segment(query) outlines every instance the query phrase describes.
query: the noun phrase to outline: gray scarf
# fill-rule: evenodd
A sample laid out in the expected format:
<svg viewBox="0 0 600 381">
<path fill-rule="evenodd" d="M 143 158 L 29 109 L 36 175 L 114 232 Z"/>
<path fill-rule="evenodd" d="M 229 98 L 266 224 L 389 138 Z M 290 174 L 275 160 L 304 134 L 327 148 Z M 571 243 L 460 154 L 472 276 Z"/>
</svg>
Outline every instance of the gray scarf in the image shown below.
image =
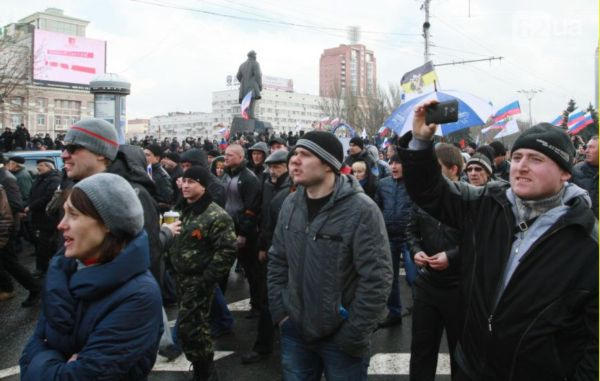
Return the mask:
<svg viewBox="0 0 600 381">
<path fill-rule="evenodd" d="M 550 197 L 538 200 L 523 200 L 515 194 L 516 208 L 518 213 L 517 224 L 528 221 L 541 215 L 550 210 L 563 204 L 562 199 L 566 189 L 564 185 L 558 193 Z"/>
</svg>

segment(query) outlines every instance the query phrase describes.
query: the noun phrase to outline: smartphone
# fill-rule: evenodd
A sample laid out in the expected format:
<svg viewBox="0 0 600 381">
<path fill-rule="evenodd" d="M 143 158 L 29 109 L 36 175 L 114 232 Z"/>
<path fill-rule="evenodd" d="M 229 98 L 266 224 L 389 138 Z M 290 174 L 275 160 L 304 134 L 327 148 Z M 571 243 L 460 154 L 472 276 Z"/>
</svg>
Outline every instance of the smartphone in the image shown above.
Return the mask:
<svg viewBox="0 0 600 381">
<path fill-rule="evenodd" d="M 425 111 L 425 118 L 426 124 L 443 124 L 450 123 L 458 121 L 458 101 L 456 99 L 448 101 L 442 102 L 428 106 Z"/>
</svg>

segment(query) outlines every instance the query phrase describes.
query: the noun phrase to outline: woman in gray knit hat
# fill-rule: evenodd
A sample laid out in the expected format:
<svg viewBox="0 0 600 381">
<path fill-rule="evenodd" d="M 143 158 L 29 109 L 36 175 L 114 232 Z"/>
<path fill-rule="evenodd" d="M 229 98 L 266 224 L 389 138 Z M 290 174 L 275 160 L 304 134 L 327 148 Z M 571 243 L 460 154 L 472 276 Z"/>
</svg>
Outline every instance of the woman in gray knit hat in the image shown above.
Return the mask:
<svg viewBox="0 0 600 381">
<path fill-rule="evenodd" d="M 148 270 L 150 262 L 148 238 L 143 228 L 143 209 L 135 191 L 125 179 L 117 175 L 102 173 L 85 178 L 76 184 L 64 205 L 65 214 L 58 226 L 64 237 L 64 247 L 52 258 L 47 274 L 43 298 L 44 304 L 36 330 L 24 349 L 20 362 L 22 380 L 78 379 L 145 380 L 155 362 L 162 327 L 161 296 L 157 283 Z"/>
</svg>

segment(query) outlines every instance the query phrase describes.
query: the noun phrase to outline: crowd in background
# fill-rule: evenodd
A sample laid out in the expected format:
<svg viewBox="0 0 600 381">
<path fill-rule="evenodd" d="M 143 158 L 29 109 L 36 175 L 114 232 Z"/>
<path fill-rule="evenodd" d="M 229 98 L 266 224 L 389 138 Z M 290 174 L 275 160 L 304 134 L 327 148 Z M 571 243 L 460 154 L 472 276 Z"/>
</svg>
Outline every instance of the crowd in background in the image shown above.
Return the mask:
<svg viewBox="0 0 600 381">
<path fill-rule="evenodd" d="M 125 230 L 114 237 L 123 253 L 143 251 L 160 294 L 137 295 L 129 283 L 118 284 L 126 295 L 178 305 L 179 314 L 174 332 L 151 311 L 145 311 L 148 325 L 131 329 L 130 341 L 137 342 L 140 335 L 154 338 L 140 347 L 138 357 L 118 359 L 113 368 L 134 380 L 151 369 L 159 336 L 169 335 L 158 353 L 172 360 L 183 352 L 193 365 L 195 380 L 216 379 L 211 340 L 231 332 L 233 321 L 226 302 L 229 270 L 237 259 L 237 270 L 248 279 L 251 309 L 248 317 L 257 319 L 258 332 L 255 345 L 241 358 L 245 364 L 260 361 L 272 352 L 276 327 L 297 345 L 307 345 L 306 337 L 322 340 L 333 335 L 334 350 L 328 344 L 318 350 L 350 357 L 330 362 L 351 366 L 356 358 L 364 369 L 367 331 L 402 324 L 402 318 L 412 313 L 411 378 L 417 380 L 434 379 L 441 334 L 446 329 L 453 375 L 458 366 L 453 350 L 461 340 L 465 318 L 461 313 L 461 247 L 466 244 L 458 226 L 442 224 L 415 201 L 405 179 L 406 163 L 417 160 L 403 151 L 402 138 L 396 137 L 384 148 L 380 139 L 351 138 L 347 152 L 341 152 L 341 143 L 329 133 L 318 131 L 295 134 L 238 134 L 220 142 L 193 138 L 157 140 L 150 136 L 119 147 L 113 127 L 97 118 L 78 123 L 54 141 L 48 135 L 31 138 L 23 125 L 0 135 L 0 143 L 5 151 L 33 149 L 62 149 L 65 168 L 59 172 L 50 158 L 37 160 L 37 178 L 32 178 L 19 155 L 4 159 L 0 172 L 0 245 L 0 301 L 15 296 L 11 276 L 30 292 L 22 307 L 31 307 L 38 302 L 46 278 L 47 304 L 59 311 L 75 311 L 77 300 L 62 300 L 56 293 L 73 286 L 58 280 L 77 273 L 79 268 L 114 262 L 114 257 L 88 262 L 51 259 L 58 249 L 78 240 L 69 222 L 73 212 L 62 205 L 76 209 L 73 189 L 80 189 L 92 203 L 90 213 L 108 230 Z M 385 238 L 378 240 L 383 255 L 389 252 L 389 265 L 374 257 L 362 263 L 365 269 L 349 267 L 337 281 L 358 285 L 353 290 L 328 283 L 313 272 L 311 278 L 340 299 L 332 315 L 305 304 L 307 312 L 295 311 L 293 304 L 321 291 L 306 287 L 306 282 L 291 280 L 282 304 L 276 286 L 292 263 L 281 264 L 286 250 L 289 262 L 294 252 L 311 249 L 289 246 L 299 236 L 292 225 L 306 217 L 306 226 L 321 225 L 314 235 L 314 250 L 345 251 L 352 239 L 338 229 L 352 219 L 362 227 L 371 204 L 381 212 L 368 217 L 371 226 L 359 234 L 366 241 L 385 232 Z M 56 337 L 67 335 L 73 323 L 67 315 L 44 316 L 21 361 L 24 379 L 43 379 L 51 372 L 97 375 L 97 368 L 115 360 L 109 350 L 77 337 L 65 348 Z M 480 189 L 509 188 L 512 152 L 498 140 L 487 145 L 436 143 L 432 148 L 443 177 L 457 184 L 469 184 Z M 570 181 L 588 194 L 594 216 L 598 218 L 598 139 L 596 135 L 586 142 L 574 137 Z M 299 185 L 312 184 L 301 169 L 312 154 L 329 168 L 322 173 L 335 179 L 334 197 L 291 197 Z M 36 272 L 31 274 L 17 260 L 24 239 L 35 244 Z M 348 304 L 365 286 L 381 295 L 359 300 L 370 313 L 358 319 Z M 105 184 L 121 184 L 118 193 L 135 195 L 135 203 L 114 194 L 115 206 L 95 193 Z M 404 267 L 413 300 L 400 300 L 400 267 Z M 37 355 L 48 350 L 43 342 L 49 334 L 55 352 L 70 355 L 59 361 L 56 354 L 34 362 Z M 112 220 L 121 207 L 121 218 L 132 218 L 134 229 L 130 231 Z M 180 221 L 159 225 L 159 215 L 177 210 Z M 381 271 L 381 279 L 372 279 L 365 285 L 354 278 L 372 278 L 366 269 Z M 88 327 L 92 338 L 109 340 L 110 331 L 95 332 L 92 325 Z M 283 361 L 284 375 L 291 379 L 296 364 Z M 68 295 L 98 302 L 95 295 L 82 296 L 73 288 Z M 119 315 L 113 315 L 105 329 L 119 327 Z M 353 325 L 338 336 L 337 329 L 349 318 Z M 143 270 L 130 269 L 128 281 L 143 274 Z M 385 315 L 372 313 L 383 299 Z M 374 252 L 373 247 L 356 247 L 352 250 Z M 56 369 L 56 360 L 72 366 Z M 301 324 L 299 316 L 317 322 Z M 346 206 L 344 196 L 355 201 Z M 116 177 L 99 178 L 102 172 Z M 348 264 L 342 261 L 333 272 Z M 133 211 L 123 206 L 134 203 Z M 378 262 L 383 268 L 369 267 Z M 320 263 L 327 269 L 332 263 Z M 475 374 L 487 374 L 479 368 Z"/>
</svg>

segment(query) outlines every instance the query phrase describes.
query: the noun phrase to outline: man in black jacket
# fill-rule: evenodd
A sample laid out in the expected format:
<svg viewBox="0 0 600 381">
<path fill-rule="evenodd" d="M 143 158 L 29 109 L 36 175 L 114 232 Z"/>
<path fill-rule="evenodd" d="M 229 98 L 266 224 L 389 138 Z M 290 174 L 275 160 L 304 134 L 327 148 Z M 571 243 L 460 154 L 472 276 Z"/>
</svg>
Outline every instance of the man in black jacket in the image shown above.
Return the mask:
<svg viewBox="0 0 600 381">
<path fill-rule="evenodd" d="M 25 209 L 25 213 L 29 213 L 30 215 L 36 251 L 36 277 L 42 277 L 46 273 L 50 259 L 57 249 L 56 242 L 52 237 L 59 222 L 56 218 L 52 218 L 46 214 L 46 207 L 52 198 L 61 181 L 61 175 L 55 168 L 53 159 L 48 158 L 37 159 L 37 167 L 38 175 L 32 186 L 28 205 Z"/>
<path fill-rule="evenodd" d="M 462 239 L 459 254 L 462 264 L 461 287 L 464 324 L 456 351 L 456 359 L 460 369 L 457 380 L 515 381 L 520 380 L 593 380 L 598 378 L 598 250 L 596 221 L 589 207 L 591 203 L 584 190 L 566 181 L 571 177 L 574 149 L 567 135 L 561 130 L 547 123 L 536 125 L 521 134 L 512 147 L 510 184 L 491 183 L 484 187 L 473 187 L 465 183 L 450 182 L 443 178 L 431 142 L 437 126 L 425 124 L 425 108 L 437 101 L 430 101 L 416 107 L 412 134 L 406 134 L 400 141 L 400 154 L 403 158 L 407 188 L 414 201 L 435 218 L 448 225 L 460 230 Z"/>
<path fill-rule="evenodd" d="M 246 364 L 258 362 L 264 358 L 273 351 L 274 327 L 273 322 L 268 307 L 267 282 L 267 252 L 271 245 L 272 236 L 275 224 L 270 221 L 272 213 L 271 212 L 272 201 L 281 193 L 288 194 L 291 184 L 288 174 L 287 163 L 288 152 L 280 150 L 274 152 L 266 158 L 265 163 L 268 167 L 269 178 L 265 180 L 262 186 L 262 204 L 260 212 L 260 222 L 258 246 L 258 257 L 259 261 L 257 281 L 261 306 L 257 330 L 257 338 L 252 350 L 242 356 L 242 363 Z"/>
<path fill-rule="evenodd" d="M 598 137 L 597 135 L 590 138 L 585 147 L 585 160 L 575 165 L 573 169 L 573 175 L 572 182 L 584 189 L 588 192 L 592 201 L 592 210 L 597 219 L 598 217 L 598 169 L 599 158 L 598 155 Z"/>
<path fill-rule="evenodd" d="M 35 305 L 39 299 L 40 292 L 41 288 L 39 282 L 35 280 L 30 272 L 22 265 L 18 261 L 17 251 L 15 247 L 15 242 L 20 224 L 20 216 L 24 208 L 19 188 L 16 179 L 4 166 L 4 157 L 0 153 L 0 184 L 4 188 L 6 195 L 13 217 L 13 225 L 9 233 L 9 237 L 8 241 L 0 250 L 0 300 L 5 300 L 14 297 L 14 286 L 11 280 L 10 276 L 14 277 L 21 285 L 29 291 L 28 298 L 22 303 L 22 307 L 31 307 Z"/>
<path fill-rule="evenodd" d="M 227 147 L 225 154 L 225 171 L 230 177 L 226 187 L 226 201 L 225 208 L 234 221 L 237 236 L 238 260 L 243 268 L 250 287 L 250 302 L 252 306 L 250 316 L 259 317 L 260 303 L 258 292 L 258 260 L 256 247 L 258 230 L 258 218 L 260 207 L 260 184 L 253 172 L 246 167 L 244 157 L 244 149 L 239 145 L 233 144 Z"/>
<path fill-rule="evenodd" d="M 459 312 L 459 290 L 460 262 L 458 257 L 459 231 L 440 223 L 416 205 L 406 232 L 411 255 L 420 269 L 414 285 L 414 301 L 412 315 L 411 351 L 410 364 L 410 380 L 431 381 L 435 380 L 439 348 L 443 332 L 445 329 L 450 355 L 451 374 L 456 375 L 456 364 L 453 353 L 458 339 L 462 321 Z M 458 181 L 463 165 L 463 159 L 459 149 L 451 144 L 440 143 L 434 148 L 444 176 L 452 181 Z"/>
<path fill-rule="evenodd" d="M 151 177 L 154 182 L 156 190 L 155 199 L 159 205 L 160 209 L 165 211 L 169 209 L 173 199 L 173 190 L 170 177 L 166 170 L 162 167 L 161 160 L 163 156 L 163 152 L 160 146 L 156 144 L 151 144 L 144 149 L 147 165 L 149 165 L 151 169 Z"/>
</svg>

